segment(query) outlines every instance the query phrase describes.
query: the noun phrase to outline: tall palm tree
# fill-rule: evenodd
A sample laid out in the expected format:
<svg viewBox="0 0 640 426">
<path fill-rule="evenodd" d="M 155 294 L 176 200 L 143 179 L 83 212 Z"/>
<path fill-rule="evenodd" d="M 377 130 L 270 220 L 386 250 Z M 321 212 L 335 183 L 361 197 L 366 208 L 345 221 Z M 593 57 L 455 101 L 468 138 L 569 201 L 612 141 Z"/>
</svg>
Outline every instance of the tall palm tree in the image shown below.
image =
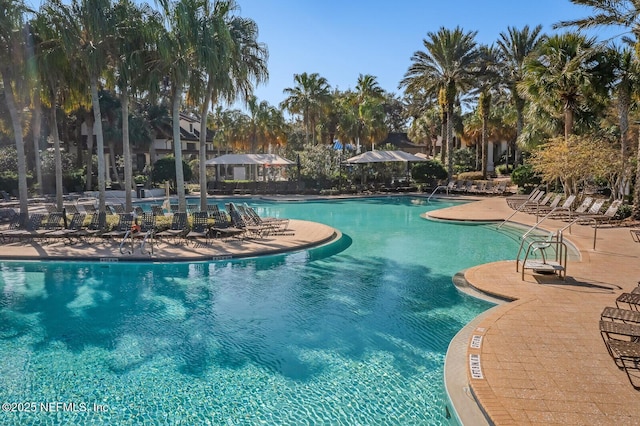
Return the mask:
<svg viewBox="0 0 640 426">
<path fill-rule="evenodd" d="M 499 61 L 498 50 L 493 46 L 480 46 L 481 56 L 478 65 L 477 89 L 479 93 L 478 104 L 478 112 L 482 120 L 482 139 L 481 162 L 481 170 L 484 178 L 487 178 L 488 154 L 488 124 L 491 113 L 492 99 L 492 94 L 498 90 L 500 70 L 501 65 Z"/>
<path fill-rule="evenodd" d="M 305 128 L 305 139 L 307 144 L 310 144 L 309 135 L 311 130 L 311 139 L 315 145 L 316 141 L 315 134 L 315 128 L 318 120 L 326 104 L 330 102 L 331 98 L 330 87 L 327 80 L 317 73 L 307 74 L 306 72 L 301 74 L 294 74 L 295 87 L 285 88 L 283 92 L 289 96 L 281 103 L 281 108 L 288 110 L 291 114 L 298 114 L 302 116 Z"/>
<path fill-rule="evenodd" d="M 111 44 L 114 40 L 113 30 L 115 26 L 112 20 L 113 14 L 110 0 L 74 0 L 68 5 L 59 0 L 50 0 L 50 13 L 52 13 L 53 23 L 61 35 L 65 50 L 75 68 L 74 72 L 86 76 L 89 83 L 93 113 L 93 128 L 96 134 L 96 142 L 98 161 L 99 211 L 105 211 L 106 172 L 104 150 L 104 139 L 99 98 L 100 79 L 107 66 L 108 54 L 111 50 Z M 88 137 L 92 138 L 92 129 L 88 128 Z"/>
<path fill-rule="evenodd" d="M 181 139 L 180 132 L 180 117 L 183 95 L 189 81 L 199 69 L 192 67 L 198 64 L 196 55 L 197 33 L 200 23 L 199 17 L 202 16 L 202 10 L 205 2 L 201 0 L 180 0 L 179 2 L 170 4 L 166 1 L 163 2 L 164 16 L 170 29 L 161 34 L 158 46 L 160 50 L 159 67 L 163 70 L 169 84 L 173 133 L 173 142 L 176 176 L 176 187 L 178 198 L 178 207 L 180 211 L 186 211 L 186 201 Z"/>
<path fill-rule="evenodd" d="M 356 99 L 358 103 L 358 120 L 360 123 L 360 136 L 368 140 L 372 145 L 377 140 L 382 139 L 387 135 L 387 131 L 385 123 L 384 99 L 384 91 L 379 85 L 375 76 L 360 74 L 357 81 L 356 88 Z"/>
<path fill-rule="evenodd" d="M 516 141 L 522 133 L 524 125 L 524 117 L 525 101 L 519 94 L 517 87 L 524 78 L 525 71 L 524 69 L 525 61 L 536 48 L 544 37 L 541 34 L 542 28 L 541 24 L 531 29 L 527 24 L 521 30 L 514 27 L 508 27 L 507 32 L 501 32 L 497 43 L 500 53 L 500 60 L 503 65 L 501 78 L 503 83 L 507 88 L 511 95 L 511 101 L 515 108 L 517 117 L 516 122 Z M 515 162 L 519 163 L 519 150 L 516 144 L 516 157 Z"/>
<path fill-rule="evenodd" d="M 121 108 L 122 140 L 124 167 L 125 209 L 129 213 L 132 209 L 132 189 L 133 189 L 131 148 L 129 126 L 129 101 L 131 95 L 147 89 L 148 73 L 141 72 L 149 59 L 146 47 L 153 43 L 153 37 L 155 33 L 153 26 L 160 25 L 160 16 L 146 4 L 138 5 L 129 0 L 118 0 L 113 9 L 117 25 L 115 33 L 118 41 L 112 45 L 112 57 L 114 58 L 113 77 L 118 88 Z"/>
<path fill-rule="evenodd" d="M 43 94 L 42 99 L 44 104 L 50 108 L 50 130 L 54 145 L 56 205 L 60 211 L 63 206 L 62 160 L 57 116 L 58 106 L 63 103 L 63 98 L 71 85 L 71 65 L 66 54 L 62 43 L 61 36 L 57 31 L 57 27 L 51 23 L 51 16 L 47 11 L 47 4 L 34 21 L 34 32 L 38 39 L 37 56 L 39 74 Z"/>
<path fill-rule="evenodd" d="M 548 37 L 540 44 L 536 54 L 529 57 L 525 64 L 526 73 L 524 79 L 518 87 L 521 96 L 534 102 L 545 111 L 553 116 L 562 116 L 564 124 L 564 133 L 566 141 L 573 134 L 576 114 L 592 111 L 604 98 L 607 87 L 603 84 L 603 80 L 606 76 L 602 69 L 606 62 L 601 50 L 596 46 L 595 39 L 586 37 L 580 34 L 569 33 Z"/>
<path fill-rule="evenodd" d="M 477 32 L 465 32 L 459 26 L 452 30 L 442 27 L 437 33 L 429 32 L 426 39 L 423 39 L 424 51 L 417 51 L 411 56 L 412 63 L 399 85 L 408 93 L 419 93 L 423 92 L 442 100 L 442 104 L 446 107 L 446 132 L 447 166 L 449 176 L 453 175 L 453 121 L 454 107 L 457 97 L 471 89 L 476 77 L 474 70 L 480 55 L 475 39 Z"/>
<path fill-rule="evenodd" d="M 613 67 L 615 75 L 615 80 L 613 84 L 613 92 L 616 102 L 618 123 L 620 132 L 620 154 L 621 170 L 619 174 L 616 191 L 616 197 L 624 197 L 624 188 L 629 180 L 631 171 L 628 170 L 629 160 L 629 117 L 632 106 L 634 96 L 639 92 L 640 86 L 640 78 L 638 72 L 638 64 L 631 49 L 612 46 L 606 51 Z"/>
<path fill-rule="evenodd" d="M 25 13 L 29 10 L 21 0 L 7 0 L 0 2 L 0 73 L 3 81 L 5 98 L 9 112 L 16 146 L 18 161 L 18 186 L 20 210 L 23 214 L 28 214 L 28 191 L 26 175 L 26 159 L 25 155 L 22 122 L 22 112 L 26 106 L 25 101 L 27 94 L 26 66 L 24 28 L 25 24 Z"/>
<path fill-rule="evenodd" d="M 254 21 L 237 15 L 239 8 L 235 0 L 215 0 L 212 6 L 208 3 L 203 12 L 200 37 L 197 53 L 199 63 L 202 67 L 206 81 L 202 88 L 205 93 L 195 93 L 196 97 L 202 97 L 200 113 L 201 117 L 199 163 L 201 209 L 206 207 L 207 202 L 206 173 L 206 143 L 208 114 L 211 103 L 216 104 L 221 100 L 231 103 L 239 97 L 245 102 L 252 97 L 254 83 L 258 84 L 266 80 L 268 76 L 266 61 L 268 55 L 266 46 L 257 40 L 258 28 Z"/>
<path fill-rule="evenodd" d="M 593 15 L 585 18 L 568 21 L 562 21 L 556 25 L 562 27 L 571 26 L 575 26 L 580 29 L 604 26 L 618 26 L 626 28 L 630 30 L 634 38 L 630 41 L 635 44 L 636 62 L 640 51 L 640 2 L 633 0 L 613 0 L 609 1 L 601 0 L 571 0 L 572 3 L 583 6 L 591 7 L 594 11 Z M 632 217 L 640 221 L 640 134 L 639 132 L 635 178 L 635 184 L 634 188 Z"/>
</svg>

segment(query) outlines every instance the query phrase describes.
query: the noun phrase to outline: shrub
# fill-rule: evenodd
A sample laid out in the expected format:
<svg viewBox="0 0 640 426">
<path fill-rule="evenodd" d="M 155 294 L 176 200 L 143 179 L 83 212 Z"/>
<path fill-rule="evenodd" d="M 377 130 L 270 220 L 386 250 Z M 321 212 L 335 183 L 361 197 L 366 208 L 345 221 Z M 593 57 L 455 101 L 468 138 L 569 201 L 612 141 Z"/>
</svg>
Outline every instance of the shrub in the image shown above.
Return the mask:
<svg viewBox="0 0 640 426">
<path fill-rule="evenodd" d="M 471 149 L 467 148 L 462 148 L 454 151 L 453 159 L 454 167 L 454 173 L 457 174 L 474 171 L 476 164 L 476 158 L 475 151 Z"/>
<path fill-rule="evenodd" d="M 424 162 L 416 163 L 412 166 L 411 175 L 414 180 L 418 182 L 427 183 L 431 182 L 435 180 L 446 179 L 448 175 L 446 169 L 439 161 L 435 160 L 428 160 Z"/>
<path fill-rule="evenodd" d="M 457 179 L 460 180 L 468 180 L 466 181 L 473 180 L 483 180 L 484 178 L 482 174 L 482 172 L 464 172 L 466 173 L 461 173 L 457 175 Z"/>
<path fill-rule="evenodd" d="M 171 182 L 172 186 L 172 189 L 175 189 L 176 170 L 175 165 L 175 157 L 166 157 L 159 160 L 154 164 L 152 176 L 154 182 L 159 183 L 167 180 Z M 192 176 L 192 171 L 188 164 L 183 159 L 183 177 L 185 182 L 189 182 Z"/>
<path fill-rule="evenodd" d="M 524 164 L 519 166 L 512 172 L 511 177 L 511 181 L 515 184 L 522 187 L 539 185 L 541 183 L 541 179 L 540 175 L 535 172 L 530 164 Z"/>
</svg>

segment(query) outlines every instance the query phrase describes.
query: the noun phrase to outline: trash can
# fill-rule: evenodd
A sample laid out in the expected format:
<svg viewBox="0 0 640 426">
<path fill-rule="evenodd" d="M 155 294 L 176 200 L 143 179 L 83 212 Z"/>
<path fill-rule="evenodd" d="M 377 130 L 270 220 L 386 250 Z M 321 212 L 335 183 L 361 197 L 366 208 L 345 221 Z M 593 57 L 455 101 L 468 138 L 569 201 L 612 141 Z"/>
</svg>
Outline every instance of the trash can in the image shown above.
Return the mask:
<svg viewBox="0 0 640 426">
<path fill-rule="evenodd" d="M 144 185 L 142 184 L 136 184 L 136 194 L 137 198 L 145 198 L 145 194 Z"/>
</svg>

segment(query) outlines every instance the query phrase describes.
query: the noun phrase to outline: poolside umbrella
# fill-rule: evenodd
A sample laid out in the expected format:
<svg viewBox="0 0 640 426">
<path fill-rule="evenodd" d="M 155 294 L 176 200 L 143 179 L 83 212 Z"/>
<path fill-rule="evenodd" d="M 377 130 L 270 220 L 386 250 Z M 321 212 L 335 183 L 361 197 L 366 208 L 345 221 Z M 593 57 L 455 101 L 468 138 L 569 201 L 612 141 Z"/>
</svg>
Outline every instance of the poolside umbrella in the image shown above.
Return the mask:
<svg viewBox="0 0 640 426">
<path fill-rule="evenodd" d="M 361 164 L 370 163 L 393 162 L 421 162 L 427 160 L 403 151 L 384 151 L 380 150 L 378 151 L 368 151 L 359 155 L 350 158 L 345 161 L 348 164 Z"/>
</svg>

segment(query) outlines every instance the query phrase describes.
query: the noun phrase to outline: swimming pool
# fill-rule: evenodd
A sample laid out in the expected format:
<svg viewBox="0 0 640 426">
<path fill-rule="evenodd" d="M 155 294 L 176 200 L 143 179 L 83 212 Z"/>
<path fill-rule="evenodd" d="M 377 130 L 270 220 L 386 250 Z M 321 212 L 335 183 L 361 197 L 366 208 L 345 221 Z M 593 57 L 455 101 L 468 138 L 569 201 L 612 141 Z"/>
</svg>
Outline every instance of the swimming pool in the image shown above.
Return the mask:
<svg viewBox="0 0 640 426">
<path fill-rule="evenodd" d="M 451 283 L 452 275 L 464 268 L 490 261 L 514 258 L 519 242 L 489 226 L 467 226 L 423 220 L 419 215 L 430 209 L 446 207 L 452 204 L 400 197 L 356 200 L 277 203 L 256 200 L 248 202 L 262 214 L 323 222 L 342 231 L 346 239 L 332 247 L 294 253 L 235 261 L 162 264 L 137 263 L 29 262 L 0 262 L 0 400 L 3 404 L 2 424 L 298 424 L 447 424 L 443 378 L 443 363 L 449 340 L 470 320 L 491 305 L 458 293 Z"/>
</svg>

